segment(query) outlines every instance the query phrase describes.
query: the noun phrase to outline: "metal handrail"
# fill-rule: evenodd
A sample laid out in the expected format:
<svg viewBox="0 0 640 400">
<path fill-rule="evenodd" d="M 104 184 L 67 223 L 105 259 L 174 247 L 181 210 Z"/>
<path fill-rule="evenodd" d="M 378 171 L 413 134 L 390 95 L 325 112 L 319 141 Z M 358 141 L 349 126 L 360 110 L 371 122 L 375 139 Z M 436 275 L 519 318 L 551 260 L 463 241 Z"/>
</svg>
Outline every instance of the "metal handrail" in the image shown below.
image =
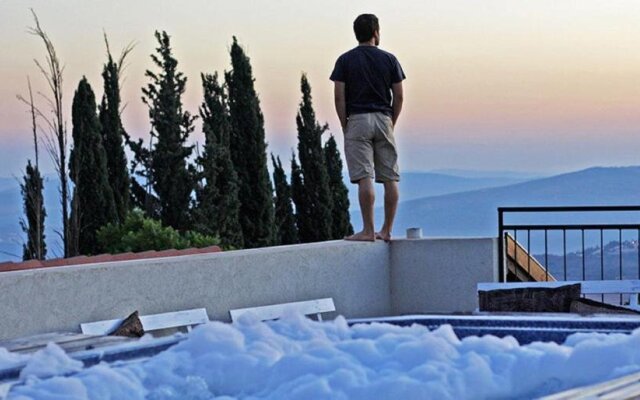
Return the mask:
<svg viewBox="0 0 640 400">
<path fill-rule="evenodd" d="M 591 230 L 600 231 L 600 247 L 604 248 L 603 231 L 608 230 L 619 230 L 619 239 L 620 251 L 619 264 L 620 275 L 622 279 L 622 230 L 634 230 L 638 232 L 638 238 L 640 242 L 640 223 L 632 224 L 628 223 L 602 224 L 504 224 L 505 213 L 538 213 L 609 212 L 640 212 L 640 205 L 616 205 L 612 206 L 539 206 L 525 207 L 521 206 L 511 207 L 498 207 L 498 233 L 499 281 L 505 282 L 507 277 L 505 246 L 506 234 L 511 231 L 516 242 L 517 242 L 518 231 L 527 231 L 527 251 L 531 251 L 529 246 L 531 231 L 543 231 L 545 235 L 545 255 L 544 266 L 548 269 L 548 231 L 563 231 L 564 261 L 564 274 L 566 278 L 567 267 L 566 236 L 566 231 L 580 231 L 582 235 L 583 259 L 583 276 L 585 267 L 584 254 L 584 232 Z M 601 250 L 601 277 L 604 278 L 604 254 Z M 640 245 L 638 251 L 639 278 L 640 276 Z"/>
</svg>

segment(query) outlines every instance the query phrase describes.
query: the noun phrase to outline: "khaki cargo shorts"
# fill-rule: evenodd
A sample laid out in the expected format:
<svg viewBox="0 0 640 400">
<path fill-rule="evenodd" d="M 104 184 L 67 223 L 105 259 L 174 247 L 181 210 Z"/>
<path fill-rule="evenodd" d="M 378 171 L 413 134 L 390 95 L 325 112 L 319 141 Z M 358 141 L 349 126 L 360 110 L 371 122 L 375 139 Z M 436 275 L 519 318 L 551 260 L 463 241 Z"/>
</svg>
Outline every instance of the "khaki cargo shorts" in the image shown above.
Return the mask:
<svg viewBox="0 0 640 400">
<path fill-rule="evenodd" d="M 376 182 L 380 183 L 392 181 L 399 181 L 399 170 L 397 162 L 397 152 L 391 117 L 381 112 L 368 113 L 356 114 L 349 116 L 345 133 L 345 155 L 350 179 L 353 184 L 364 178 L 375 178 Z"/>
</svg>

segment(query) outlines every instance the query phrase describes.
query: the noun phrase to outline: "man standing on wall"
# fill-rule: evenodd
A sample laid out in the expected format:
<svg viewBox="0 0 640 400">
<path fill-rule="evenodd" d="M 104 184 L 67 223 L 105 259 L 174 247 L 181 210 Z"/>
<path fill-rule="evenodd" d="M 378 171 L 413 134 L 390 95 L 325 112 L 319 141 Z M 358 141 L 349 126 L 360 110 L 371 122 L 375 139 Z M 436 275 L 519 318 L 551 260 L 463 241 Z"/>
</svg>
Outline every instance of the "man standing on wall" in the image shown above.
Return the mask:
<svg viewBox="0 0 640 400">
<path fill-rule="evenodd" d="M 334 83 L 335 106 L 344 134 L 346 159 L 351 183 L 358 183 L 358 191 L 364 230 L 344 239 L 360 241 L 390 240 L 399 196 L 398 190 L 399 170 L 397 162 L 397 151 L 393 131 L 402 108 L 403 98 L 402 82 L 406 77 L 398 61 L 394 55 L 378 48 L 380 37 L 379 21 L 374 14 L 362 14 L 357 17 L 353 24 L 355 35 L 359 45 L 339 57 L 330 78 Z M 385 194 L 384 204 L 385 216 L 384 223 L 380 231 L 376 233 L 374 227 L 374 207 L 375 193 L 372 179 L 384 184 Z"/>
</svg>

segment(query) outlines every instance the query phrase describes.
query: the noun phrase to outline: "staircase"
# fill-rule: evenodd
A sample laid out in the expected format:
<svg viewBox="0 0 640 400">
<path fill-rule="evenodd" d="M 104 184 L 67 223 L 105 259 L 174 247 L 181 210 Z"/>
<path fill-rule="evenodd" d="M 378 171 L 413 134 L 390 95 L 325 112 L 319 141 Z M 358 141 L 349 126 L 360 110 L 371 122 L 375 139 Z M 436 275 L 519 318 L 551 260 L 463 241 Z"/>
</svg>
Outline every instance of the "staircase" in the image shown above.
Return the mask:
<svg viewBox="0 0 640 400">
<path fill-rule="evenodd" d="M 507 270 L 507 282 L 533 282 L 556 281 L 553 275 L 539 262 L 533 256 L 529 254 L 527 250 L 510 235 L 506 233 L 505 238 L 505 250 Z"/>
</svg>

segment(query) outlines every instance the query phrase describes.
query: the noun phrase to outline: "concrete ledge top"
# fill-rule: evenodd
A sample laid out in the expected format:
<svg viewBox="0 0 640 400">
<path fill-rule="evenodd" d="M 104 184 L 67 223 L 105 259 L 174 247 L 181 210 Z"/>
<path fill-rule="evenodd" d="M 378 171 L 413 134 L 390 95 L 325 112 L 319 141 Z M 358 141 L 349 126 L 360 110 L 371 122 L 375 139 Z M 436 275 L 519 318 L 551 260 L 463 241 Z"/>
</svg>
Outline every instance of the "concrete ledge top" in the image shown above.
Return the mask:
<svg viewBox="0 0 640 400">
<path fill-rule="evenodd" d="M 492 240 L 497 239 L 497 237 L 475 236 L 467 236 L 469 237 L 462 236 L 458 236 L 454 237 L 444 236 L 440 237 L 436 236 L 437 237 L 425 237 L 418 239 L 410 239 L 405 237 L 401 237 L 397 238 L 394 237 L 391 243 L 398 242 L 410 242 L 433 241 L 459 241 L 480 240 Z"/>
<path fill-rule="evenodd" d="M 25 270 L 8 271 L 2 272 L 2 276 L 13 275 L 31 275 L 35 274 L 69 272 L 81 269 L 89 269 L 102 268 L 107 266 L 114 267 L 134 264 L 138 266 L 160 265 L 188 259 L 193 260 L 219 259 L 240 257 L 258 254 L 270 255 L 300 250 L 302 247 L 306 250 L 322 249 L 328 251 L 343 251 L 347 248 L 361 249 L 367 245 L 378 249 L 387 246 L 393 246 L 394 243 L 398 244 L 428 242 L 455 241 L 482 241 L 496 239 L 492 237 L 426 237 L 428 238 L 412 239 L 403 238 L 393 239 L 390 244 L 379 240 L 375 242 L 366 242 L 339 240 L 267 247 L 251 249 L 244 249 L 210 253 L 192 254 L 144 259 L 138 259 L 91 263 L 53 267 L 33 268 Z"/>
<path fill-rule="evenodd" d="M 251 249 L 246 249 L 217 252 L 152 258 L 90 263 L 82 264 L 53 267 L 33 268 L 24 270 L 8 271 L 2 272 L 1 276 L 18 275 L 28 275 L 48 273 L 56 273 L 76 271 L 79 269 L 92 269 L 108 267 L 115 267 L 128 265 L 145 266 L 167 264 L 175 264 L 176 261 L 185 260 L 199 260 L 232 258 L 255 255 L 256 253 L 260 254 L 269 255 L 297 251 L 303 248 L 306 250 L 323 249 L 327 251 L 337 250 L 342 251 L 345 247 L 349 248 L 361 248 L 365 246 L 370 246 L 378 248 L 389 245 L 381 241 L 373 242 L 361 242 L 341 240 L 330 241 L 289 245 L 275 246 Z"/>
</svg>

